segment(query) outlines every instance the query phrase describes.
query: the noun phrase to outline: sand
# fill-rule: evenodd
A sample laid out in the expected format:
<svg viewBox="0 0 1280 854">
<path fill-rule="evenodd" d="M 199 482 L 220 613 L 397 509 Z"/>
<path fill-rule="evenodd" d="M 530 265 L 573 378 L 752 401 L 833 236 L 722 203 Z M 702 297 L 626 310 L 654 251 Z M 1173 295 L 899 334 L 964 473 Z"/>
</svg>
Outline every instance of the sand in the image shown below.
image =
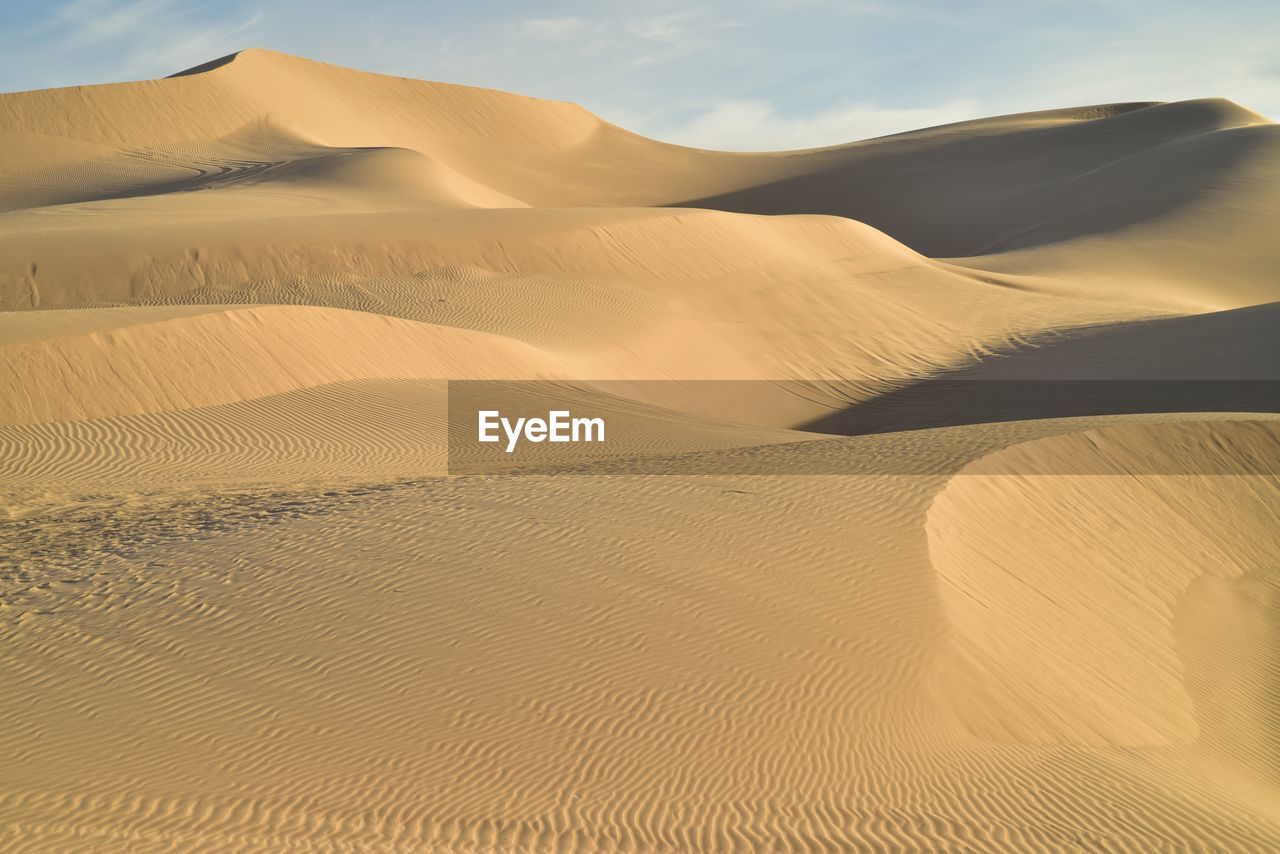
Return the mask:
<svg viewBox="0 0 1280 854">
<path fill-rule="evenodd" d="M 1280 129 L 1228 100 L 1104 105 L 998 117 L 810 151 L 733 154 L 669 146 L 612 126 L 573 104 L 362 72 L 252 49 L 162 80 L 0 95 L 0 760 L 0 846 L 8 850 L 800 851 L 829 850 L 1269 850 L 1280 846 L 1280 419 L 1270 381 L 1279 380 Z M 526 407 L 561 400 L 607 417 L 616 438 L 603 457 L 540 446 L 515 462 L 467 450 L 449 415 L 494 399 Z"/>
</svg>

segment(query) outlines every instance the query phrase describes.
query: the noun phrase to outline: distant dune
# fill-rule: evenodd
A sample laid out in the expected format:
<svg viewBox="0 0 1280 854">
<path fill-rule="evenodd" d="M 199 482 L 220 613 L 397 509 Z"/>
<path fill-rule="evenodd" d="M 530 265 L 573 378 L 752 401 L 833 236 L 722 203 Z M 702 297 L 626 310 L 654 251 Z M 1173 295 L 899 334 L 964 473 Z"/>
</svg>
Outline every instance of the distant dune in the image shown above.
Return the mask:
<svg viewBox="0 0 1280 854">
<path fill-rule="evenodd" d="M 1280 128 L 1229 100 L 1099 105 L 990 118 L 814 150 L 737 155 L 646 140 L 569 103 L 367 73 L 250 49 L 160 80 L 0 94 L 0 511 L 0 848 L 30 850 L 1248 850 L 1280 848 L 1280 417 L 1280 240 Z M 607 456 L 566 458 L 548 444 L 506 468 L 451 446 L 450 415 L 489 396 L 529 406 L 566 399 L 615 425 Z M 494 381 L 464 396 L 461 381 Z"/>
</svg>

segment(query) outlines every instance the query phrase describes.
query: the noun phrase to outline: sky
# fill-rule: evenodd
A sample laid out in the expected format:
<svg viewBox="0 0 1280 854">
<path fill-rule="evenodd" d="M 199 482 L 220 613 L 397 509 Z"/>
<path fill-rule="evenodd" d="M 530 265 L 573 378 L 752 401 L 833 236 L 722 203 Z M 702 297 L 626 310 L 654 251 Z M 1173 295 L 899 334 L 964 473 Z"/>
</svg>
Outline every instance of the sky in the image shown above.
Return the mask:
<svg viewBox="0 0 1280 854">
<path fill-rule="evenodd" d="M 785 149 L 833 144 L 988 115 L 1108 102 L 1227 97 L 1272 118 L 1280 118 L 1280 2 L 1227 0 L 1211 3 L 1169 0 L 707 0 L 488 2 L 443 0 L 0 0 L 0 92 L 163 76 L 246 47 L 267 48 L 370 71 L 495 88 L 580 103 L 605 119 L 646 135 L 687 145 L 738 150 Z"/>
</svg>

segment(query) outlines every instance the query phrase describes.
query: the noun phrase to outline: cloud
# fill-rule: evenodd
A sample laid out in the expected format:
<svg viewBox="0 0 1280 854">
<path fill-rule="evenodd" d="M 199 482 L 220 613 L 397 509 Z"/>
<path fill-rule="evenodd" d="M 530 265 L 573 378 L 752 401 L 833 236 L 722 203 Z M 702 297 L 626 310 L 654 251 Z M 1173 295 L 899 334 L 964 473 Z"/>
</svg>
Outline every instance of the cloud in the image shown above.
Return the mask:
<svg viewBox="0 0 1280 854">
<path fill-rule="evenodd" d="M 1049 91 L 1057 104 L 1068 105 L 1128 100 L 1183 100 L 1222 96 L 1272 116 L 1280 115 L 1280 72 L 1275 60 L 1274 39 L 1261 33 L 1242 33 L 1217 23 L 1200 25 L 1158 21 L 1144 24 L 1144 39 L 1120 34 L 1099 42 L 1091 48 L 1030 69 L 1017 83 L 1022 105 L 1044 100 L 1043 92 Z"/>
<path fill-rule="evenodd" d="M 726 150 L 781 150 L 832 145 L 976 118 L 983 114 L 981 103 L 973 100 L 956 100 L 936 107 L 914 108 L 887 108 L 868 103 L 845 105 L 806 116 L 785 116 L 778 113 L 770 102 L 762 100 L 736 100 L 722 102 L 683 125 L 658 132 L 658 138 L 688 146 Z"/>
<path fill-rule="evenodd" d="M 517 37 L 526 40 L 560 42 L 573 40 L 590 35 L 598 29 L 597 25 L 587 19 L 579 17 L 527 19 L 519 22 L 515 28 Z"/>
<path fill-rule="evenodd" d="M 208 3 L 185 0 L 72 0 L 46 8 L 43 15 L 1 41 L 7 56 L 20 65 L 42 70 L 31 74 L 32 81 L 50 85 L 161 76 L 245 47 L 258 32 L 263 15 L 255 8 L 242 5 L 237 11 L 213 8 Z M 42 80 L 40 75 L 55 73 L 71 78 Z"/>
<path fill-rule="evenodd" d="M 117 39 L 146 26 L 148 21 L 169 11 L 170 0 L 140 0 L 124 3 L 114 3 L 109 0 L 75 0 L 56 9 L 54 19 L 64 27 L 61 43 L 63 47 L 76 48 Z"/>
<path fill-rule="evenodd" d="M 262 12 L 252 11 L 240 20 L 216 27 L 182 26 L 163 29 L 163 41 L 150 47 L 133 47 L 127 57 L 126 72 L 131 76 L 147 76 L 166 75 L 191 66 L 190 58 L 204 56 L 214 58 L 255 45 L 257 41 L 254 35 L 262 18 Z"/>
<path fill-rule="evenodd" d="M 700 49 L 710 49 L 708 43 L 697 31 L 713 28 L 717 22 L 705 22 L 705 12 L 695 10 L 628 20 L 625 29 L 641 47 L 643 52 L 631 61 L 633 67 L 669 61 L 676 58 L 686 56 Z M 651 47 L 658 48 L 655 53 Z"/>
<path fill-rule="evenodd" d="M 819 13 L 847 18 L 858 17 L 892 17 L 895 13 L 895 6 L 871 0 L 756 0 L 756 7 L 775 13 L 789 14 L 804 13 Z"/>
<path fill-rule="evenodd" d="M 685 22 L 695 17 L 695 13 L 686 11 L 672 14 L 630 20 L 627 24 L 627 30 L 634 35 L 644 39 L 670 44 L 685 44 L 690 40 Z"/>
</svg>

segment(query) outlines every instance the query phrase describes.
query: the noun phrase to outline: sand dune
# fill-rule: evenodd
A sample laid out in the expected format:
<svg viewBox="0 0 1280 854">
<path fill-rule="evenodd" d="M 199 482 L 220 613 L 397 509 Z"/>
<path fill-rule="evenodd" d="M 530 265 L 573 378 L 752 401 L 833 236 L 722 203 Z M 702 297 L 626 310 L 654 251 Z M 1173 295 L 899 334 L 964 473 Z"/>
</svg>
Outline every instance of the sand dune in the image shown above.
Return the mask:
<svg viewBox="0 0 1280 854">
<path fill-rule="evenodd" d="M 488 334 L 409 322 L 363 313 L 289 306 L 210 309 L 197 314 L 187 309 L 132 310 L 129 321 L 116 320 L 113 308 L 65 313 L 78 334 L 43 338 L 5 347 L 4 386 L 33 392 L 9 397 L 0 413 L 0 424 L 27 424 L 196 408 L 357 379 L 446 378 L 465 372 L 476 379 L 547 378 L 557 375 L 555 360 L 519 342 Z M 82 329 L 92 319 L 100 319 L 102 327 Z M 47 388 L 59 388 L 58 395 L 33 393 Z"/>
<path fill-rule="evenodd" d="M 1273 519 L 1279 502 L 1280 475 L 1277 422 L 1114 426 L 1020 445 L 972 463 L 935 500 L 929 515 L 930 551 L 954 631 L 955 657 L 942 659 L 939 678 L 954 687 L 944 695 L 963 699 L 968 725 L 979 735 L 1001 741 L 1143 746 L 1173 743 L 1235 748 L 1231 764 L 1273 779 L 1276 773 L 1269 724 L 1260 714 L 1274 678 L 1274 606 L 1265 590 L 1277 581 Z M 1236 621 L 1249 625 L 1230 643 L 1217 631 Z M 1016 514 L 1021 521 L 1018 531 L 989 522 Z M 1152 530 L 1175 534 L 1152 543 Z M 1244 691 L 1246 696 L 1224 697 L 1223 690 Z M 1091 701 L 1083 707 L 1076 701 L 1083 692 Z M 1243 721 L 1222 720 L 1223 711 Z M 1019 712 L 998 706 L 1017 703 Z"/>
<path fill-rule="evenodd" d="M 371 75 L 265 51 L 244 51 L 209 69 L 171 80 L 6 95 L 0 109 L 7 196 L 19 198 L 68 184 L 83 188 L 83 199 L 138 196 L 147 187 L 223 184 L 299 173 L 294 161 L 322 156 L 317 149 L 401 148 L 428 158 L 436 200 L 487 206 L 688 206 L 750 213 L 831 214 L 860 220 L 931 256 L 1001 255 L 978 266 L 1014 273 L 1082 277 L 1068 256 L 1056 264 L 1057 251 L 1090 253 L 1090 290 L 1126 295 L 1146 304 L 1242 305 L 1276 298 L 1270 242 L 1260 238 L 1277 222 L 1274 193 L 1280 140 L 1267 120 L 1227 101 L 1116 105 L 1028 114 L 971 122 L 811 152 L 746 155 L 684 149 L 644 139 L 603 122 L 576 106 L 475 89 Z M 374 185 L 413 167 L 384 163 L 368 167 Z M 68 139 L 65 156 L 31 141 L 31 134 Z M 4 252 L 0 267 L 10 277 L 32 261 Z M 85 158 L 79 145 L 121 149 L 113 157 Z M 1225 233 L 1218 241 L 1187 240 L 1207 228 Z M 1124 230 L 1122 243 L 1104 238 Z M 36 148 L 42 165 L 29 163 Z"/>
<path fill-rule="evenodd" d="M 1110 104 L 998 117 L 808 151 L 734 154 L 669 146 L 612 126 L 573 104 L 361 72 L 252 49 L 159 80 L 0 95 L 0 681 L 0 846 L 7 850 L 1271 850 L 1280 845 L 1278 732 L 1280 425 L 1276 392 L 1280 138 L 1270 121 L 1228 101 Z M 606 446 L 489 454 L 466 438 L 475 409 L 540 412 L 557 404 L 603 416 L 612 430 Z"/>
</svg>

